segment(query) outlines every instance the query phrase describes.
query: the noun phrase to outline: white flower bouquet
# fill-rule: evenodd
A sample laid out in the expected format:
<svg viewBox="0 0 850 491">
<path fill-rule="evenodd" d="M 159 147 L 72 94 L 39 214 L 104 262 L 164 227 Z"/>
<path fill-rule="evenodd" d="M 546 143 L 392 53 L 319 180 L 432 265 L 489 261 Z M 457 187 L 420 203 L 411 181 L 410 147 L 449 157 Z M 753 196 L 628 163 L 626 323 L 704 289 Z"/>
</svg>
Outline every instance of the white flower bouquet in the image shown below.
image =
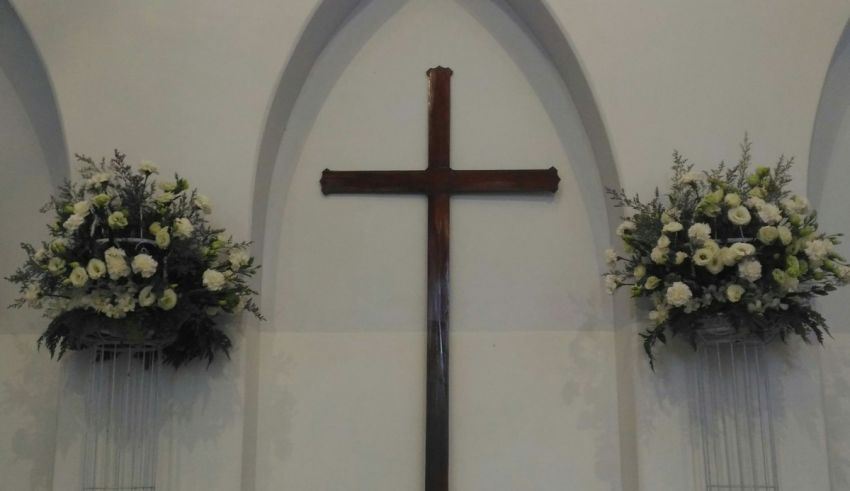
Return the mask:
<svg viewBox="0 0 850 491">
<path fill-rule="evenodd" d="M 684 337 L 695 347 L 702 341 L 713 339 L 709 327 L 718 317 L 724 319 L 730 335 L 739 338 L 754 337 L 766 342 L 778 337 L 785 340 L 790 333 L 809 341 L 813 335 L 820 343 L 829 331 L 824 318 L 812 308 L 811 301 L 815 296 L 827 294 L 850 280 L 850 267 L 835 249 L 840 235 L 819 234 L 816 211 L 811 210 L 806 199 L 787 190 L 793 160 L 781 157 L 773 168 L 759 166 L 751 172 L 750 142 L 745 138 L 740 161 L 730 168 L 722 163 L 713 170 L 698 173 L 678 152 L 674 152 L 673 177 L 669 193 L 662 195 L 657 190 L 652 201 L 642 202 L 638 196 L 630 197 L 622 190 L 608 190 L 608 194 L 618 207 L 628 210 L 628 215 L 616 230 L 622 240 L 623 254 L 607 249 L 606 258 L 611 270 L 603 277 L 610 293 L 627 286 L 633 297 L 648 297 L 652 303 L 649 319 L 652 325 L 641 334 L 645 350 L 653 367 L 656 342 L 666 343 L 668 333 Z"/>
<path fill-rule="evenodd" d="M 174 181 L 156 182 L 153 177 L 159 171 L 154 164 L 145 161 L 135 169 L 125 163 L 125 156 L 117 151 L 112 159 L 98 162 L 78 154 L 82 183 L 66 181 L 41 212 L 55 211 L 55 220 L 49 227 L 50 239 L 37 246 L 21 244 L 28 258 L 8 280 L 20 285 L 20 295 L 10 307 L 27 306 L 43 310 L 51 321 L 38 342 L 48 348 L 52 356 L 106 342 L 125 345 L 156 344 L 162 346 L 163 362 L 178 367 L 194 359 L 212 360 L 217 352 L 229 353 L 232 341 L 215 323 L 219 315 L 248 311 L 262 319 L 247 281 L 258 269 L 247 249 L 250 243 L 235 242 L 220 229 L 211 228 L 204 217 L 211 212 L 210 199 L 189 188 L 187 180 L 175 174 Z"/>
</svg>

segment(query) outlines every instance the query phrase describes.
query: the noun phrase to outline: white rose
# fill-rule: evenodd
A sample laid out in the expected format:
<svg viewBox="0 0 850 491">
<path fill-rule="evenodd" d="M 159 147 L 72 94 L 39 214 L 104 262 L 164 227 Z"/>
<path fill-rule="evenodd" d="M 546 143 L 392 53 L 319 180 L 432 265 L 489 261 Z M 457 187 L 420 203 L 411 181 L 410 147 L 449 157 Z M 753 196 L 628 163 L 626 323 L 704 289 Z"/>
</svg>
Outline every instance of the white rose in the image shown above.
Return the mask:
<svg viewBox="0 0 850 491">
<path fill-rule="evenodd" d="M 193 204 L 196 208 L 202 210 L 205 214 L 209 214 L 212 212 L 210 199 L 206 196 L 201 194 L 196 194 L 193 200 Z"/>
<path fill-rule="evenodd" d="M 663 264 L 667 261 L 667 257 L 669 250 L 665 248 L 656 247 L 651 251 L 650 258 L 657 264 Z"/>
<path fill-rule="evenodd" d="M 816 240 L 811 240 L 806 244 L 804 252 L 811 261 L 821 261 L 827 258 L 834 250 L 834 246 L 831 241 L 824 239 L 814 239 Z"/>
<path fill-rule="evenodd" d="M 777 223 L 782 220 L 782 216 L 780 211 L 778 207 L 772 204 L 765 204 L 759 208 L 758 213 L 759 217 L 761 221 L 767 224 L 773 224 Z"/>
<path fill-rule="evenodd" d="M 114 280 L 130 275 L 130 270 L 125 260 L 126 254 L 121 248 L 111 247 L 104 252 L 104 256 L 109 276 L 112 280 Z"/>
<path fill-rule="evenodd" d="M 96 280 L 100 278 L 105 275 L 107 271 L 106 264 L 101 260 L 96 258 L 92 258 L 88 263 L 86 269 L 88 275 L 91 279 Z"/>
<path fill-rule="evenodd" d="M 735 303 L 739 302 L 745 293 L 745 289 L 741 286 L 736 284 L 732 284 L 727 287 L 726 292 L 726 298 L 731 302 Z"/>
<path fill-rule="evenodd" d="M 135 256 L 132 261 L 132 269 L 134 273 L 139 274 L 144 278 L 149 278 L 155 274 L 159 263 L 150 255 L 142 253 Z"/>
<path fill-rule="evenodd" d="M 668 304 L 678 307 L 685 306 L 692 297 L 692 293 L 689 287 L 684 282 L 675 282 L 666 290 L 666 300 Z"/>
<path fill-rule="evenodd" d="M 236 272 L 242 267 L 248 264 L 250 260 L 250 257 L 247 252 L 241 249 L 233 249 L 229 254 L 228 258 L 232 271 Z M 606 252 L 606 261 L 610 264 L 616 263 L 617 254 L 612 249 L 608 249 Z"/>
<path fill-rule="evenodd" d="M 186 218 L 178 218 L 174 220 L 173 229 L 173 236 L 178 237 L 189 238 L 192 233 L 194 229 L 192 223 Z"/>
<path fill-rule="evenodd" d="M 138 168 L 140 173 L 147 174 L 145 175 L 158 174 L 159 172 L 159 167 L 151 161 L 146 160 L 142 160 Z"/>
<path fill-rule="evenodd" d="M 609 294 L 613 294 L 619 285 L 619 278 L 615 275 L 609 274 L 604 276 L 604 281 L 606 290 Z M 206 272 L 205 274 L 205 285 L 206 283 Z"/>
<path fill-rule="evenodd" d="M 172 309 L 176 306 L 178 298 L 176 292 L 170 288 L 166 288 L 163 292 L 157 303 L 160 308 L 167 311 Z"/>
<path fill-rule="evenodd" d="M 215 270 L 207 269 L 203 274 L 202 281 L 204 287 L 211 291 L 218 291 L 222 289 L 226 283 L 226 279 L 224 275 L 220 272 Z M 608 280 L 606 277 L 606 282 Z"/>
<path fill-rule="evenodd" d="M 91 203 L 86 200 L 74 203 L 73 208 L 74 214 L 84 217 L 89 213 L 91 207 Z"/>
<path fill-rule="evenodd" d="M 753 282 L 762 277 L 762 265 L 758 260 L 752 259 L 747 259 L 738 264 L 738 276 L 752 282 Z"/>
<path fill-rule="evenodd" d="M 162 227 L 156 232 L 155 237 L 155 241 L 157 245 L 160 249 L 165 249 L 169 246 L 171 241 L 168 227 Z"/>
<path fill-rule="evenodd" d="M 636 224 L 633 222 L 628 220 L 621 223 L 617 228 L 616 233 L 619 237 L 623 237 L 629 234 L 636 229 Z"/>
<path fill-rule="evenodd" d="M 663 226 L 662 231 L 666 233 L 675 233 L 683 230 L 683 225 L 678 222 L 673 221 L 668 223 Z"/>
<path fill-rule="evenodd" d="M 711 229 L 709 225 L 705 223 L 694 223 L 688 230 L 688 237 L 695 242 L 699 243 L 710 239 L 711 235 Z"/>
<path fill-rule="evenodd" d="M 139 305 L 143 307 L 147 307 L 153 305 L 156 301 L 156 296 L 153 291 L 153 287 L 149 285 L 143 288 L 139 293 L 138 297 L 138 301 Z"/>
<path fill-rule="evenodd" d="M 63 224 L 64 228 L 69 231 L 72 232 L 78 229 L 80 225 L 84 224 L 85 217 L 81 215 L 76 214 L 72 214 Z"/>
<path fill-rule="evenodd" d="M 736 225 L 743 226 L 748 224 L 751 220 L 751 215 L 748 209 L 742 206 L 737 206 L 739 207 L 732 208 L 728 210 L 727 215 L 729 221 Z"/>
<path fill-rule="evenodd" d="M 81 287 L 85 285 L 88 280 L 88 276 L 85 269 L 81 265 L 73 268 L 68 278 L 71 284 L 76 287 Z"/>
</svg>

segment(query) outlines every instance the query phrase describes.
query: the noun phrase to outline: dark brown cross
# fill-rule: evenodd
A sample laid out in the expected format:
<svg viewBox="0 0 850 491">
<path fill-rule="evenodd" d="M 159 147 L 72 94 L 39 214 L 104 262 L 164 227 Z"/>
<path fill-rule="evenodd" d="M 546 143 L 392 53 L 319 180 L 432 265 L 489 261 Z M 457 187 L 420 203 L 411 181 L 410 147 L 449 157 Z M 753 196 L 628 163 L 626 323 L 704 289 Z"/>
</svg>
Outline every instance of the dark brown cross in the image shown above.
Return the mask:
<svg viewBox="0 0 850 491">
<path fill-rule="evenodd" d="M 448 487 L 449 426 L 448 415 L 448 348 L 450 195 L 464 193 L 556 193 L 560 180 L 554 167 L 544 170 L 455 170 L 450 167 L 450 86 L 451 68 L 437 67 L 426 71 L 429 81 L 428 122 L 428 166 L 426 170 L 402 171 L 338 171 L 324 170 L 320 181 L 323 194 L 371 194 L 375 193 L 424 194 L 428 196 L 428 264 L 426 450 L 426 491 L 446 491 Z"/>
</svg>

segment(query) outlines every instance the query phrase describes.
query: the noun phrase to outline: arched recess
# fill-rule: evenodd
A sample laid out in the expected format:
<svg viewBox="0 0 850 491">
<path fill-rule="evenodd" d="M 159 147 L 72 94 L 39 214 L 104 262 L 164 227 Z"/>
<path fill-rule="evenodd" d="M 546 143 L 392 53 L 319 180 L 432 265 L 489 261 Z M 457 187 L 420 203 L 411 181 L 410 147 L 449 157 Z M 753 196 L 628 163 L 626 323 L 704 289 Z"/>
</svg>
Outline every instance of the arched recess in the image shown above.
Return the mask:
<svg viewBox="0 0 850 491">
<path fill-rule="evenodd" d="M 364 9 L 375 3 L 383 3 L 380 15 L 370 15 L 368 21 L 373 25 L 359 28 L 363 38 L 352 40 L 335 55 L 338 71 L 342 73 L 347 63 L 374 32 L 406 2 L 402 0 L 394 1 L 325 0 L 317 7 L 289 58 L 270 106 L 259 149 L 254 191 L 252 235 L 266 272 L 262 279 L 262 291 L 277 292 L 274 275 L 277 246 L 269 247 L 280 233 L 276 214 L 282 212 L 289 184 L 305 137 L 310 131 L 310 122 L 292 120 L 299 97 L 303 97 L 305 84 L 324 49 L 342 29 Z M 619 183 L 613 156 L 602 118 L 579 60 L 564 33 L 544 2 L 539 0 L 459 0 L 460 4 L 477 18 L 489 18 L 494 23 L 485 27 L 492 31 L 499 29 L 498 20 L 484 12 L 494 5 L 531 37 L 557 73 L 563 90 L 574 105 L 581 121 L 576 125 L 557 112 L 557 108 L 547 108 L 553 125 L 564 130 L 582 133 L 580 138 L 587 147 L 587 158 L 580 159 L 581 165 L 572 169 L 583 186 L 578 189 L 587 208 L 601 214 L 593 221 L 592 240 L 600 252 L 610 241 L 610 232 L 619 215 L 602 197 L 602 187 L 618 187 Z M 628 364 L 617 359 L 618 395 L 620 399 L 620 470 L 624 489 L 629 489 L 637 482 L 631 385 Z M 253 490 L 257 429 L 256 402 L 248 400 L 258 391 L 258 365 L 249 366 L 246 393 L 246 425 L 243 438 L 243 487 Z M 311 97 L 320 99 L 332 89 L 334 76 L 323 76 L 329 86 L 310 88 Z M 613 314 L 615 325 L 622 325 L 626 315 L 618 305 Z M 511 56 L 520 69 L 526 68 L 520 52 L 514 51 Z M 545 92 L 548 88 L 535 86 L 535 74 L 525 73 L 535 91 Z M 264 297 L 264 310 L 274 311 L 273 298 Z M 258 360 L 257 346 L 249 349 L 249 360 Z M 579 137 L 561 134 L 566 139 Z M 505 45 L 506 51 L 511 52 L 511 46 Z M 497 36 L 500 42 L 510 42 Z"/>
<path fill-rule="evenodd" d="M 848 211 L 848 190 L 850 186 L 850 22 L 848 22 L 836 46 L 823 86 L 813 130 L 807 178 L 809 200 L 819 211 L 819 219 L 822 229 L 829 232 L 850 232 L 850 215 Z M 833 338 L 828 341 L 821 355 L 823 381 L 823 405 L 825 414 L 827 447 L 831 487 L 835 490 L 850 488 L 850 399 L 850 330 L 847 323 L 850 313 L 850 291 L 841 289 L 817 302 L 832 329 Z M 850 248 L 846 242 L 838 247 L 846 258 L 850 253 Z"/>
</svg>

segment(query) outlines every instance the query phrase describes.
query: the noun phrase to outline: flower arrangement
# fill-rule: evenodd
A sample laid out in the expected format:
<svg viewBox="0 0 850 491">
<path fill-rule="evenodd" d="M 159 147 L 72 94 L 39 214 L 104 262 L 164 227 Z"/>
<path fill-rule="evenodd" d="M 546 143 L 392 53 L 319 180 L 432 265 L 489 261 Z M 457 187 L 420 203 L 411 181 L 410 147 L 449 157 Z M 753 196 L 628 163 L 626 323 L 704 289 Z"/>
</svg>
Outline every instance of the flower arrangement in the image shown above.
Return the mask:
<svg viewBox="0 0 850 491">
<path fill-rule="evenodd" d="M 829 331 L 823 316 L 813 309 L 811 301 L 815 296 L 825 295 L 850 281 L 850 266 L 835 250 L 840 235 L 826 235 L 818 231 L 817 215 L 805 198 L 787 190 L 793 159 L 780 158 L 773 168 L 760 166 L 751 171 L 751 143 L 745 138 L 739 163 L 729 167 L 722 163 L 710 171 L 698 172 L 676 151 L 673 155 L 673 175 L 669 193 L 662 195 L 657 189 L 652 200 L 643 203 L 638 196 L 630 197 L 622 190 L 607 190 L 615 205 L 631 212 L 617 228 L 617 235 L 622 239 L 623 255 L 608 248 L 605 256 L 611 270 L 603 277 L 610 293 L 627 286 L 633 297 L 648 297 L 653 305 L 648 317 L 652 325 L 640 334 L 652 367 L 657 342 L 666 343 L 668 333 L 685 337 L 694 347 L 711 337 L 707 328 L 717 318 L 725 319 L 729 336 L 754 337 L 765 341 L 795 333 L 808 342 L 813 335 L 820 343 Z"/>
<path fill-rule="evenodd" d="M 162 346 L 163 362 L 178 367 L 194 359 L 212 360 L 218 351 L 228 356 L 232 341 L 215 323 L 220 314 L 233 314 L 246 310 L 262 319 L 247 281 L 258 269 L 248 251 L 249 242 L 235 242 L 220 229 L 210 227 L 204 215 L 211 213 L 210 199 L 189 188 L 188 181 L 175 173 L 173 181 L 156 182 L 153 177 L 159 170 L 153 163 L 143 162 L 135 170 L 125 162 L 125 156 L 116 150 L 112 159 L 97 161 L 82 155 L 76 155 L 84 182 L 76 183 L 67 180 L 41 211 L 55 213 L 55 220 L 48 226 L 50 238 L 38 247 L 23 243 L 27 259 L 8 280 L 20 285 L 20 295 L 10 307 L 43 309 L 50 321 L 38 344 L 45 345 L 53 356 L 61 357 L 66 351 L 83 349 L 106 339 L 127 345 L 155 342 Z"/>
</svg>

